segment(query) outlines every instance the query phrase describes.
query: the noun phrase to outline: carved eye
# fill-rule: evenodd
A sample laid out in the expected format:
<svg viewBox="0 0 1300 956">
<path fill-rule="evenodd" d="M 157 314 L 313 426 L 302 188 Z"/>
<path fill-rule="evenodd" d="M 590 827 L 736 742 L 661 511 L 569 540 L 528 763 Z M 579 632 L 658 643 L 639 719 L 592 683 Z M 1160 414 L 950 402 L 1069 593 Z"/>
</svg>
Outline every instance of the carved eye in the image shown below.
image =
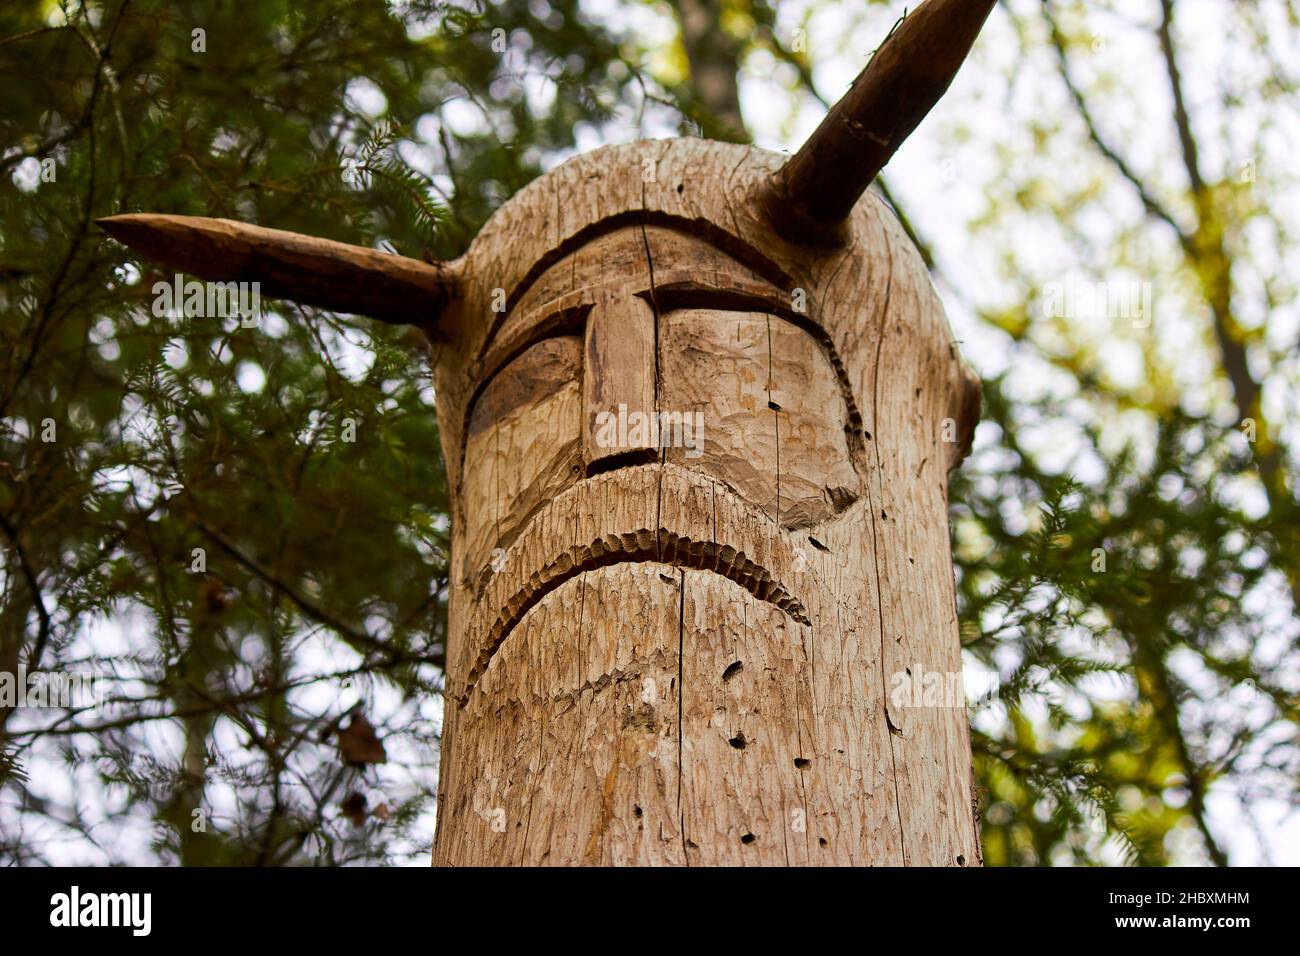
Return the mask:
<svg viewBox="0 0 1300 956">
<path fill-rule="evenodd" d="M 544 339 L 527 349 L 495 375 L 477 399 L 469 419 L 462 500 L 466 526 L 466 558 L 462 575 L 471 579 L 488 569 L 492 548 L 506 547 L 533 512 L 577 479 L 581 468 L 581 396 L 582 338 L 570 335 Z"/>
<path fill-rule="evenodd" d="M 843 510 L 861 494 L 861 482 L 853 466 L 846 431 L 850 411 L 840 381 L 823 348 L 809 333 L 785 319 L 765 313 L 682 308 L 664 315 L 660 327 L 661 409 L 703 412 L 703 443 L 699 449 L 668 448 L 668 459 L 718 477 L 791 528 L 810 527 Z"/>
</svg>

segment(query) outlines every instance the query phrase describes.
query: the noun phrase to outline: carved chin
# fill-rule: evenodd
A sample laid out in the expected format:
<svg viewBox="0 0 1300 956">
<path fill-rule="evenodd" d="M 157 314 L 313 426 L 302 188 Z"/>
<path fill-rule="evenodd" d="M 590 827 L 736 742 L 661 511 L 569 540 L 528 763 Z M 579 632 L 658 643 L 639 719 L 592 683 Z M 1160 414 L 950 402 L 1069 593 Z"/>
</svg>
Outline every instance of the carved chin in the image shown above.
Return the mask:
<svg viewBox="0 0 1300 956">
<path fill-rule="evenodd" d="M 466 635 L 465 680 L 455 696 L 464 704 L 497 651 L 528 612 L 552 592 L 583 573 L 620 564 L 649 562 L 713 572 L 784 612 L 794 623 L 810 625 L 805 592 L 814 585 L 797 535 L 773 524 L 771 517 L 717 481 L 670 462 L 620 469 L 579 482 L 532 516 L 513 543 L 478 582 L 471 602 L 473 609 Z"/>
</svg>

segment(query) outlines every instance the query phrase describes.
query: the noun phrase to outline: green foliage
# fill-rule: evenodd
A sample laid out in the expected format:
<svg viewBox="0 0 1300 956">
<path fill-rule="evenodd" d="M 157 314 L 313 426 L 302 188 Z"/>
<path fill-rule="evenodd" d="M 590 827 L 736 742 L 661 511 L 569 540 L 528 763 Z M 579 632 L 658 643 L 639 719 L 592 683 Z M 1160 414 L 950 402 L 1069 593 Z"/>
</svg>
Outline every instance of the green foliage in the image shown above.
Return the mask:
<svg viewBox="0 0 1300 956">
<path fill-rule="evenodd" d="M 1007 400 L 1002 379 L 986 382 L 985 418 L 998 438 L 978 453 L 952 488 L 963 637 L 967 654 L 997 676 L 993 690 L 973 704 L 975 766 L 983 792 L 985 853 L 992 864 L 1090 863 L 1106 858 L 1102 842 L 1122 860 L 1145 865 L 1169 863 L 1170 833 L 1202 825 L 1209 786 L 1232 772 L 1236 783 L 1282 794 L 1297 768 L 1296 695 L 1287 689 L 1290 660 L 1263 653 L 1272 623 L 1242 599 L 1264 587 L 1277 590 L 1274 521 L 1250 517 L 1233 499 L 1254 469 L 1254 457 L 1239 431 L 1176 411 L 1158 421 L 1149 461 L 1132 444 L 1107 458 L 1101 455 L 1102 429 L 1086 426 L 1079 437 L 1106 470 L 1100 480 L 1084 484 L 1043 470 L 1016 439 L 1027 410 Z M 1253 739 L 1258 720 L 1280 720 L 1268 742 Z M 1028 414 L 1050 417 L 1061 413 L 1048 402 Z M 1206 707 L 1231 695 L 1242 698 L 1237 707 Z"/>
<path fill-rule="evenodd" d="M 401 210 L 406 220 L 414 224 L 428 245 L 432 245 L 448 223 L 446 208 L 433 192 L 430 179 L 407 166 L 395 152 L 402 130 L 389 122 L 379 122 L 356 150 L 355 160 L 346 156 L 340 158 L 340 168 L 348 168 L 361 184 L 375 187 L 371 198 Z"/>
</svg>

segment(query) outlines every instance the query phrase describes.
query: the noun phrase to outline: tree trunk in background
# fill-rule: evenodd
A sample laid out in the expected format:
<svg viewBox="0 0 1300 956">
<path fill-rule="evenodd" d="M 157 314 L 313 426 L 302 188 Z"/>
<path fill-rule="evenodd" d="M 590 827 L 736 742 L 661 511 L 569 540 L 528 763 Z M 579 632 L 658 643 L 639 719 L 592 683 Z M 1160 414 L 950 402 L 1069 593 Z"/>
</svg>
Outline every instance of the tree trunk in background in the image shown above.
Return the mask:
<svg viewBox="0 0 1300 956">
<path fill-rule="evenodd" d="M 674 0 L 674 7 L 691 73 L 690 88 L 699 104 L 718 125 L 711 138 L 740 142 L 749 142 L 740 108 L 738 86 L 741 45 L 721 25 L 722 5 L 718 0 Z"/>
<path fill-rule="evenodd" d="M 453 587 L 436 864 L 976 864 L 979 860 L 946 509 L 947 470 L 959 460 L 978 414 L 978 386 L 961 363 L 924 266 L 891 213 L 873 197 L 855 209 L 843 247 L 807 248 L 777 238 L 757 201 L 783 158 L 744 147 L 684 139 L 603 149 L 571 160 L 522 191 L 493 216 L 461 264 L 467 287 L 442 323 L 453 335 L 435 359 L 440 427 L 454 494 Z M 666 429 L 657 437 L 638 430 L 656 412 Z"/>
</svg>

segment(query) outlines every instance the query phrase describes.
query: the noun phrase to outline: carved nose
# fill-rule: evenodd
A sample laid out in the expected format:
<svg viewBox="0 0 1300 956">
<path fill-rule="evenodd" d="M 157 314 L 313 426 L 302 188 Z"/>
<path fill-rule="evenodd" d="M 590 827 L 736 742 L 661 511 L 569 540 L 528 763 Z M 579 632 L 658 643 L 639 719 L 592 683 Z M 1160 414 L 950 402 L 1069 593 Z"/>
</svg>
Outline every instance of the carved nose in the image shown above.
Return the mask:
<svg viewBox="0 0 1300 956">
<path fill-rule="evenodd" d="M 585 422 L 582 447 L 587 475 L 656 459 L 659 453 L 649 429 L 627 426 L 654 415 L 657 405 L 657 362 L 656 319 L 652 303 L 645 298 L 618 288 L 603 291 L 587 317 L 582 393 Z"/>
</svg>

